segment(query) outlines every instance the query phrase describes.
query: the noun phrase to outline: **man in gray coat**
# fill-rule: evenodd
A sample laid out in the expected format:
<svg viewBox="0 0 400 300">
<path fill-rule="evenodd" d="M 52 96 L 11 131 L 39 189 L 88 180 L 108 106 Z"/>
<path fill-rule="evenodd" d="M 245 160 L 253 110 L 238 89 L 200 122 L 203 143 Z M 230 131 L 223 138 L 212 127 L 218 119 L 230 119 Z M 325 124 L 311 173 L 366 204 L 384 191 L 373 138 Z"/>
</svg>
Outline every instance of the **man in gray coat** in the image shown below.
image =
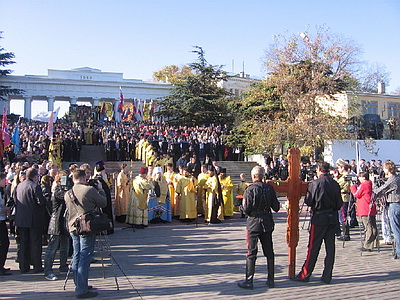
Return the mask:
<svg viewBox="0 0 400 300">
<path fill-rule="evenodd" d="M 17 234 L 20 238 L 19 267 L 21 273 L 27 273 L 30 269 L 30 265 L 33 265 L 33 272 L 38 273 L 43 272 L 41 256 L 42 254 L 42 236 L 44 224 L 44 218 L 46 202 L 46 199 L 43 195 L 42 190 L 38 182 L 38 173 L 36 169 L 31 168 L 26 171 L 26 177 L 27 179 L 19 184 L 16 189 L 16 197 L 15 201 L 16 205 L 15 226 L 17 227 Z"/>
<path fill-rule="evenodd" d="M 101 185 L 97 180 L 97 188 L 86 185 L 86 174 L 84 170 L 76 170 L 73 174 L 73 179 L 74 185 L 72 189 L 73 195 L 69 190 L 64 197 L 69 215 L 68 221 L 68 225 L 73 244 L 73 258 L 72 265 L 73 277 L 76 288 L 75 291 L 77 298 L 80 299 L 96 297 L 99 293 L 95 292 L 89 291 L 88 282 L 90 263 L 91 263 L 95 246 L 96 235 L 78 235 L 74 223 L 78 217 L 85 213 L 93 211 L 99 208 L 104 208 L 107 204 L 107 200 L 106 195 Z"/>
</svg>

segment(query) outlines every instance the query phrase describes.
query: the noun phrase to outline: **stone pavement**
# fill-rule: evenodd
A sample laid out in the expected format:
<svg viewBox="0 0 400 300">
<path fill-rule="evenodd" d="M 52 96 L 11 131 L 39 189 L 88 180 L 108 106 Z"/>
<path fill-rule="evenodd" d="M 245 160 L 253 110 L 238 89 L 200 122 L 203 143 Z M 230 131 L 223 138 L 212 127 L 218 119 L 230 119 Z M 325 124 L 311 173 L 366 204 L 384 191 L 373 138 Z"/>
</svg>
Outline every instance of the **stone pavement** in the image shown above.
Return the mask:
<svg viewBox="0 0 400 300">
<path fill-rule="evenodd" d="M 333 281 L 329 286 L 318 281 L 322 272 L 324 252 L 323 248 L 310 283 L 291 282 L 287 277 L 288 250 L 285 240 L 285 223 L 286 213 L 282 210 L 275 216 L 276 226 L 274 234 L 274 245 L 276 257 L 276 288 L 270 289 L 265 285 L 266 277 L 266 261 L 260 249 L 255 278 L 255 289 L 250 291 L 238 288 L 236 283 L 244 279 L 246 246 L 245 241 L 245 222 L 238 214 L 218 225 L 192 224 L 187 225 L 175 220 L 170 224 L 150 225 L 147 229 L 137 230 L 117 228 L 115 234 L 108 236 L 115 262 L 114 266 L 119 287 L 117 291 L 112 265 L 106 251 L 104 269 L 101 264 L 101 252 L 96 253 L 97 263 L 92 264 L 90 275 L 90 282 L 100 294 L 96 299 L 270 299 L 347 299 L 351 298 L 364 299 L 400 299 L 400 261 L 390 258 L 391 246 L 383 245 L 379 251 L 360 254 L 360 237 L 358 229 L 352 229 L 351 241 L 346 242 L 344 249 L 341 242 L 336 242 L 336 258 Z M 46 281 L 43 274 L 20 274 L 15 260 L 16 252 L 15 241 L 12 237 L 10 250 L 6 266 L 12 269 L 12 276 L 0 276 L 0 299 L 75 299 L 72 277 L 67 284 L 63 291 L 64 277 L 57 281 Z M 298 249 L 296 270 L 299 271 L 305 259 L 308 234 L 306 230 L 300 229 L 300 240 Z"/>
</svg>

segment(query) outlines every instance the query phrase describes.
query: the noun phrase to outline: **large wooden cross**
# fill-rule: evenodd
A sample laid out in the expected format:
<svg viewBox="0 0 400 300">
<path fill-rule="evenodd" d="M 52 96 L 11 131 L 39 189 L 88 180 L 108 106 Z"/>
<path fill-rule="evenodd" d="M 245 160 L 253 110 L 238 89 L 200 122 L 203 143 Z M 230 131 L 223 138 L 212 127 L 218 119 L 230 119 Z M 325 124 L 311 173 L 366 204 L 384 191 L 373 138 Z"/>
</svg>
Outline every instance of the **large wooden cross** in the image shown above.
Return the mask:
<svg viewBox="0 0 400 300">
<path fill-rule="evenodd" d="M 268 181 L 268 184 L 272 186 L 277 194 L 286 194 L 289 204 L 288 209 L 287 230 L 286 239 L 289 250 L 289 265 L 288 274 L 289 278 L 293 278 L 295 275 L 296 249 L 299 239 L 299 199 L 306 194 L 308 184 L 304 182 L 300 179 L 300 150 L 297 148 L 292 148 L 288 150 L 289 154 L 288 156 L 289 164 L 289 176 L 287 180 L 280 182 Z"/>
</svg>

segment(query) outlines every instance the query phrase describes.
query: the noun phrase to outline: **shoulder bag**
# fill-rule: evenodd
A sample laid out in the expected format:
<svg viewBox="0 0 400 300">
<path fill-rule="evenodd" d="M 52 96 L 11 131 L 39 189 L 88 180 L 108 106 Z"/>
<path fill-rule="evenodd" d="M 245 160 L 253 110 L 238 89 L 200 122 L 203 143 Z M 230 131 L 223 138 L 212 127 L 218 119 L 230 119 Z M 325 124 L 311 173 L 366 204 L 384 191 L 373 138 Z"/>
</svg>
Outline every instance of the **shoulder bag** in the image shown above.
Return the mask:
<svg viewBox="0 0 400 300">
<path fill-rule="evenodd" d="M 112 229 L 112 222 L 105 213 L 94 211 L 84 213 L 80 215 L 76 219 L 74 223 L 78 235 L 87 235 L 96 234 L 108 230 Z M 68 191 L 69 197 L 73 203 L 76 211 L 78 214 L 77 206 L 83 207 L 81 203 L 79 202 L 72 189 Z"/>
</svg>

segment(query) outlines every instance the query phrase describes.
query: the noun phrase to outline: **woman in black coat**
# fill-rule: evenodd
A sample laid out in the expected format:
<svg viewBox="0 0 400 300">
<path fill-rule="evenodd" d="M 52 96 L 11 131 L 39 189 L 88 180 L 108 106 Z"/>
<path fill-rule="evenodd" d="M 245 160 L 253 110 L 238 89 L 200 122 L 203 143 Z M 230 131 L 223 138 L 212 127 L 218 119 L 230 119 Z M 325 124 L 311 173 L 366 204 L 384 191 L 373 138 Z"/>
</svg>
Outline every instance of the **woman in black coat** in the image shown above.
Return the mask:
<svg viewBox="0 0 400 300">
<path fill-rule="evenodd" d="M 52 267 L 57 249 L 60 248 L 60 263 L 59 272 L 68 272 L 67 262 L 69 247 L 69 233 L 66 227 L 65 218 L 66 205 L 64 200 L 64 196 L 66 192 L 70 187 L 61 184 L 63 176 L 67 183 L 68 174 L 66 171 L 62 171 L 57 174 L 55 179 L 56 185 L 54 192 L 51 198 L 52 208 L 52 212 L 48 229 L 48 233 L 50 237 L 48 246 L 46 250 L 44 261 L 44 266 L 45 278 L 49 280 L 57 280 L 58 278 L 54 275 Z"/>
</svg>

